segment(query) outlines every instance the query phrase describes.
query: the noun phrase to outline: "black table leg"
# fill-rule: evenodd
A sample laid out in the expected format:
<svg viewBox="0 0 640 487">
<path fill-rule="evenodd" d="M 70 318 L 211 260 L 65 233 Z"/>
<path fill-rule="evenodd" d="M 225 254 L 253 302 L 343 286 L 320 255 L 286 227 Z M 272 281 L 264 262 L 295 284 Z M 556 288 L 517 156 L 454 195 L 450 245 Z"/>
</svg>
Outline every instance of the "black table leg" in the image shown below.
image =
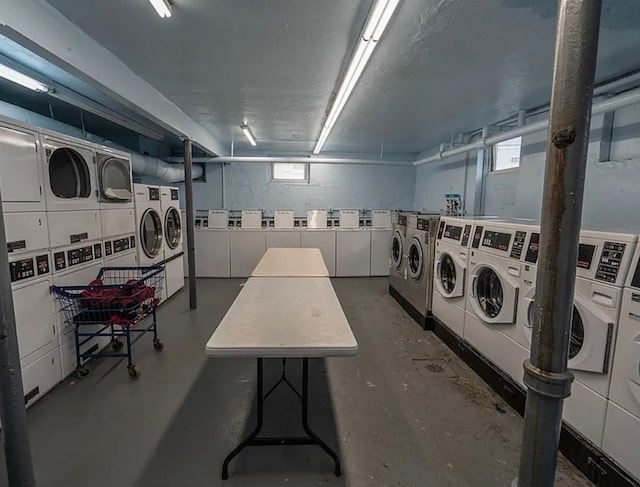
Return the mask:
<svg viewBox="0 0 640 487">
<path fill-rule="evenodd" d="M 269 390 L 267 394 L 263 396 L 263 358 L 257 358 L 257 424 L 252 433 L 227 455 L 223 463 L 221 478 L 224 480 L 228 479 L 228 466 L 232 459 L 248 446 L 314 445 L 318 445 L 333 459 L 335 466 L 334 474 L 341 477 L 341 465 L 339 457 L 336 452 L 332 449 L 311 430 L 308 421 L 309 387 L 309 375 L 308 358 L 303 358 L 303 391 L 301 396 L 286 378 L 285 371 L 286 360 L 283 358 L 283 374 L 277 384 Z M 265 399 L 279 385 L 283 382 L 292 389 L 301 400 L 302 414 L 302 425 L 307 437 L 276 437 L 272 438 L 258 437 L 263 424 L 263 410 Z"/>
</svg>

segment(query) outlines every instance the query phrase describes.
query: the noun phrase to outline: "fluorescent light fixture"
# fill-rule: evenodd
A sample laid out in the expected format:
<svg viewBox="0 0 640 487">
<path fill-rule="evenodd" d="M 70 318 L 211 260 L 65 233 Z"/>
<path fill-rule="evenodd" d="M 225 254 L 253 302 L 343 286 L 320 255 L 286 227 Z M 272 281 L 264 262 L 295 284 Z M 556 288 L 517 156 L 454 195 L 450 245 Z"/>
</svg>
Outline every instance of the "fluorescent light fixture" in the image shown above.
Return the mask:
<svg viewBox="0 0 640 487">
<path fill-rule="evenodd" d="M 240 126 L 240 127 L 246 137 L 247 138 L 251 145 L 255 147 L 257 145 L 256 142 L 255 138 L 251 130 L 247 124 L 244 124 Z"/>
<path fill-rule="evenodd" d="M 149 0 L 152 5 L 158 14 L 162 18 L 167 18 L 171 17 L 172 13 L 172 9 L 170 4 L 168 0 Z"/>
<path fill-rule="evenodd" d="M 159 141 L 164 139 L 163 133 L 148 127 L 141 123 L 122 115 L 111 109 L 103 105 L 63 87 L 57 87 L 56 90 L 51 90 L 50 95 L 80 109 L 95 115 L 153 140 Z"/>
<path fill-rule="evenodd" d="M 312 154 L 319 154 L 323 147 L 331 131 L 354 89 L 372 54 L 390 21 L 399 4 L 400 0 L 377 0 L 370 12 L 359 40 L 350 62 L 336 95 L 333 100 L 321 130 L 320 135 Z"/>
<path fill-rule="evenodd" d="M 6 79 L 29 89 L 39 92 L 47 93 L 53 90 L 50 87 L 28 76 L 23 74 L 16 70 L 7 66 L 0 64 L 0 77 Z"/>
</svg>

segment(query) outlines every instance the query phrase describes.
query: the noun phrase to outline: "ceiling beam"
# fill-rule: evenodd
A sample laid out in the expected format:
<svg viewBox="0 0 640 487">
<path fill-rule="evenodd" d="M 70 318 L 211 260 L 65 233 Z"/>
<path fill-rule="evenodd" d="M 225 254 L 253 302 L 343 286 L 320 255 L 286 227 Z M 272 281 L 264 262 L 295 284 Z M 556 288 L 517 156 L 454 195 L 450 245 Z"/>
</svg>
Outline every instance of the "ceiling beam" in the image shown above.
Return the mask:
<svg viewBox="0 0 640 487">
<path fill-rule="evenodd" d="M 0 0 L 0 33 L 39 56 L 92 85 L 99 90 L 174 134 L 192 139 L 194 144 L 207 152 L 219 155 L 229 155 L 229 150 L 222 143 L 148 83 L 138 76 L 113 54 L 86 34 L 57 10 L 43 0 Z"/>
</svg>

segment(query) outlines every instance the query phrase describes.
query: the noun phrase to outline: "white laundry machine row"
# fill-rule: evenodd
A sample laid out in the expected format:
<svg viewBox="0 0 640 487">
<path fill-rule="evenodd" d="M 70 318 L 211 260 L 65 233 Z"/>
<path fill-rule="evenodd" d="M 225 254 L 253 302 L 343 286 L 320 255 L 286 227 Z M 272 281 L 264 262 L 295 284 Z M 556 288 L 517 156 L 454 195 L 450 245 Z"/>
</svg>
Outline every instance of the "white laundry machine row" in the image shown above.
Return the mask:
<svg viewBox="0 0 640 487">
<path fill-rule="evenodd" d="M 161 200 L 161 209 L 163 217 L 164 241 L 164 258 L 163 263 L 165 267 L 165 284 L 163 295 L 169 298 L 184 287 L 183 244 L 182 221 L 179 200 L 179 189 L 175 187 L 160 186 Z"/>
<path fill-rule="evenodd" d="M 442 217 L 438 226 L 434 262 L 434 278 L 432 302 L 432 313 L 434 318 L 459 340 L 464 337 L 465 322 L 466 298 L 468 290 L 468 262 L 469 248 L 472 242 L 471 236 L 474 225 L 474 220 L 451 217 Z"/>
<path fill-rule="evenodd" d="M 195 229 L 196 277 L 215 278 L 230 278 L 230 265 L 229 212 L 226 210 L 209 210 L 206 225 L 202 224 Z"/>
<path fill-rule="evenodd" d="M 622 296 L 622 302 L 611 379 L 610 391 L 606 417 L 602 449 L 640 483 L 640 458 L 639 454 L 640 436 L 640 247 L 638 247 L 634 256 L 631 269 Z"/>
<path fill-rule="evenodd" d="M 134 186 L 135 210 L 137 232 L 138 264 L 141 266 L 148 266 L 159 265 L 164 259 L 164 235 L 162 215 L 162 210 L 160 198 L 160 186 L 141 184 L 136 183 Z"/>
</svg>

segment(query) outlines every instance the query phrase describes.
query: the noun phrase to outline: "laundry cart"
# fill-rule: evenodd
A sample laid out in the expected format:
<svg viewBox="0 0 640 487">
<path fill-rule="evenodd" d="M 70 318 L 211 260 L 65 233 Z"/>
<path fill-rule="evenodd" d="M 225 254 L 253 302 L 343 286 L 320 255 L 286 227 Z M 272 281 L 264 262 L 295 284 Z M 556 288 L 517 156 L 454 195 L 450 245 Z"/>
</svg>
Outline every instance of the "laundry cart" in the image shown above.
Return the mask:
<svg viewBox="0 0 640 487">
<path fill-rule="evenodd" d="M 128 361 L 128 374 L 133 380 L 141 376 L 132 360 L 132 346 L 147 333 L 153 333 L 153 348 L 160 353 L 164 348 L 164 344 L 159 340 L 157 332 L 156 307 L 160 303 L 164 281 L 164 266 L 151 266 L 149 267 L 102 267 L 95 280 L 85 286 L 52 286 L 64 321 L 74 328 L 76 360 L 76 375 L 80 380 L 90 375 L 90 370 L 84 362 L 92 358 L 101 357 L 126 357 Z M 83 351 L 83 345 L 96 337 L 104 337 L 111 340 L 110 349 L 106 348 L 100 353 L 93 348 Z"/>
</svg>

